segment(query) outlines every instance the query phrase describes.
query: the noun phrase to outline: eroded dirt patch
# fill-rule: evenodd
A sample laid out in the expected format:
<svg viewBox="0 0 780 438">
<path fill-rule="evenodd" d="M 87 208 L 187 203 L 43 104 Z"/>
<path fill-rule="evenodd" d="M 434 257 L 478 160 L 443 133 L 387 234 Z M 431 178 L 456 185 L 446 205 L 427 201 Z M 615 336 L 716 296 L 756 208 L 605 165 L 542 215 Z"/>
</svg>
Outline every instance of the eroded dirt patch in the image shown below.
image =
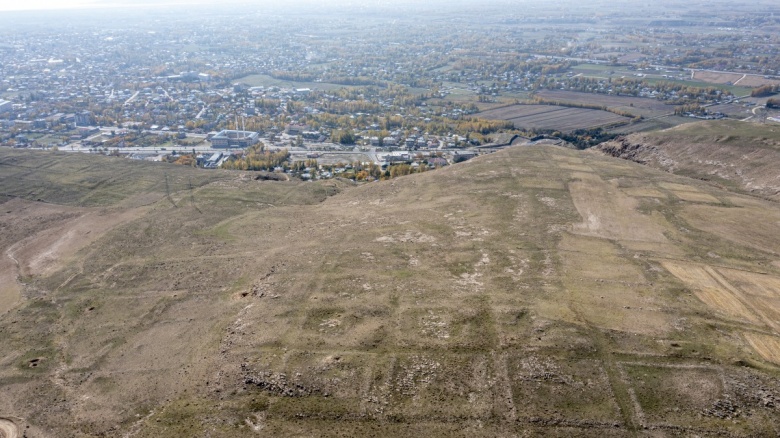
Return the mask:
<svg viewBox="0 0 780 438">
<path fill-rule="evenodd" d="M 594 149 L 606 154 L 671 172 L 736 187 L 743 192 L 760 195 L 776 200 L 780 199 L 780 185 L 777 178 L 777 164 L 780 157 L 777 146 L 777 135 L 771 125 L 762 125 L 744 122 L 719 120 L 715 121 L 685 124 L 665 131 L 633 134 L 604 143 Z"/>
<path fill-rule="evenodd" d="M 641 214 L 636 209 L 638 204 L 636 200 L 628 196 L 596 175 L 592 174 L 576 173 L 573 181 L 568 185 L 571 197 L 578 211 L 583 218 L 583 222 L 573 225 L 573 231 L 578 234 L 604 238 L 630 241 L 637 240 L 663 243 L 667 241 L 663 233 L 664 229 L 653 217 Z"/>
<path fill-rule="evenodd" d="M 21 298 L 22 287 L 19 279 L 22 262 L 13 249 L 20 247 L 17 243 L 29 237 L 61 223 L 72 219 L 78 215 L 77 209 L 37 202 L 32 202 L 16 198 L 0 204 L 0 255 L 0 314 L 4 313 L 14 307 Z"/>
</svg>

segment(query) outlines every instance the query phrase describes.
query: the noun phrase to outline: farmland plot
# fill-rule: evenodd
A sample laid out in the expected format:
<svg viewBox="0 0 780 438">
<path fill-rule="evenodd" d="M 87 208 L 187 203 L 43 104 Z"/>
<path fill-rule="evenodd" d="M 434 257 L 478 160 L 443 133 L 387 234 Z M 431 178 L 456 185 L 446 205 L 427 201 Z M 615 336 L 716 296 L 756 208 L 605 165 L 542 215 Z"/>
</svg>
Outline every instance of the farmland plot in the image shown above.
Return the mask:
<svg viewBox="0 0 780 438">
<path fill-rule="evenodd" d="M 731 85 L 736 83 L 742 79 L 744 75 L 740 73 L 721 72 L 701 71 L 695 71 L 693 74 L 693 79 L 714 84 L 727 84 Z"/>
<path fill-rule="evenodd" d="M 695 71 L 693 77 L 696 80 L 716 84 L 738 85 L 745 87 L 758 87 L 764 85 L 773 85 L 780 84 L 780 80 L 768 78 L 759 75 L 725 72 L 699 71 Z"/>
<path fill-rule="evenodd" d="M 579 129 L 586 129 L 609 125 L 613 125 L 628 121 L 628 118 L 605 111 L 580 108 L 572 108 L 548 105 L 515 105 L 507 107 L 499 108 L 478 114 L 481 118 L 506 120 L 511 121 L 517 129 L 549 129 L 567 132 Z"/>
<path fill-rule="evenodd" d="M 594 105 L 598 105 L 610 108 L 631 108 L 651 111 L 659 115 L 673 112 L 673 107 L 658 100 L 640 97 L 608 95 L 603 94 L 585 93 L 573 91 L 555 90 L 541 90 L 535 94 L 540 98 L 551 100 L 576 104 Z"/>
</svg>

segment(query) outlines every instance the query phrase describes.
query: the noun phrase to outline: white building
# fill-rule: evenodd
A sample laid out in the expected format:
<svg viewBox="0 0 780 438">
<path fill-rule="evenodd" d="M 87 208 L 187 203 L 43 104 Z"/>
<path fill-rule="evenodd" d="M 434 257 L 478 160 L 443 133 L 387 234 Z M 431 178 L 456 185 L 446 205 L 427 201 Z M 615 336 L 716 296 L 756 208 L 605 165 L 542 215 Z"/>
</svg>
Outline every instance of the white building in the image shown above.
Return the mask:
<svg viewBox="0 0 780 438">
<path fill-rule="evenodd" d="M 259 142 L 259 135 L 257 132 L 232 130 L 223 130 L 210 139 L 213 148 L 246 148 Z"/>
</svg>

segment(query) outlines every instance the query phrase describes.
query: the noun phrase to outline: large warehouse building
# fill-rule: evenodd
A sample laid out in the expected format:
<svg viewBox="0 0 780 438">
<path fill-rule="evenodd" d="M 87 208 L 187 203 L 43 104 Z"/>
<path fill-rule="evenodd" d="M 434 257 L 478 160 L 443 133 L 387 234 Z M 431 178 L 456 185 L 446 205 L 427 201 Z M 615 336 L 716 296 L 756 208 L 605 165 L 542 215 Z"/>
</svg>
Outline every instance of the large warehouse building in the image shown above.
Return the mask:
<svg viewBox="0 0 780 438">
<path fill-rule="evenodd" d="M 223 130 L 213 137 L 211 138 L 212 148 L 243 148 L 251 146 L 255 144 L 259 141 L 259 135 L 257 132 L 233 130 Z"/>
</svg>

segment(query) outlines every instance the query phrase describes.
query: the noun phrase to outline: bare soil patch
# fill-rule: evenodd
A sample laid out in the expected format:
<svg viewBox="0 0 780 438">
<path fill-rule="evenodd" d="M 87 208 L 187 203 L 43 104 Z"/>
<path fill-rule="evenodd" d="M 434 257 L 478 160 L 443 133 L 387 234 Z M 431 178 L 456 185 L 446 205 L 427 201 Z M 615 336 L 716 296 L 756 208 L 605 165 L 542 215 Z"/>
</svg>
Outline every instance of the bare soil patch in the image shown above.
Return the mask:
<svg viewBox="0 0 780 438">
<path fill-rule="evenodd" d="M 142 216 L 145 208 L 115 211 L 81 209 L 72 211 L 78 216 L 61 223 L 52 224 L 52 226 L 20 241 L 13 245 L 8 251 L 9 255 L 19 263 L 20 275 L 27 276 L 48 274 L 56 270 L 78 251 L 92 243 L 114 227 Z"/>
<path fill-rule="evenodd" d="M 0 261 L 0 315 L 11 309 L 21 299 L 21 286 L 18 281 L 17 266 L 15 262 L 6 254 L 2 254 L 5 256 Z"/>
<path fill-rule="evenodd" d="M 758 87 L 764 85 L 769 85 L 780 84 L 780 80 L 767 78 L 761 75 L 723 72 L 716 72 L 698 70 L 694 72 L 693 79 L 714 84 L 737 85 L 744 87 Z"/>
<path fill-rule="evenodd" d="M 572 200 L 584 222 L 573 225 L 573 232 L 580 234 L 620 240 L 636 240 L 663 243 L 667 241 L 663 233 L 664 227 L 659 224 L 655 218 L 641 214 L 636 210 L 637 204 L 636 200 L 626 195 L 594 174 L 579 173 L 575 175 L 575 179 L 568 185 Z"/>
<path fill-rule="evenodd" d="M 18 277 L 26 275 L 21 268 L 27 261 L 15 251 L 20 247 L 19 243 L 36 234 L 56 226 L 77 216 L 76 208 L 64 207 L 36 202 L 32 202 L 17 198 L 14 198 L 0 204 L 0 248 L 2 252 L 0 260 L 0 315 L 13 307 L 21 298 L 22 287 Z"/>
<path fill-rule="evenodd" d="M 559 90 L 541 90 L 536 94 L 543 98 L 557 101 L 572 102 L 570 103 L 592 105 L 597 104 L 612 108 L 620 107 L 637 108 L 651 110 L 663 114 L 673 112 L 673 106 L 665 104 L 658 100 L 646 98 L 626 96 L 619 96 Z"/>
<path fill-rule="evenodd" d="M 739 86 L 750 87 L 759 87 L 763 85 L 771 85 L 780 84 L 780 80 L 776 79 L 767 79 L 762 76 L 754 75 L 747 75 L 744 79 L 740 80 L 738 84 Z"/>
</svg>

